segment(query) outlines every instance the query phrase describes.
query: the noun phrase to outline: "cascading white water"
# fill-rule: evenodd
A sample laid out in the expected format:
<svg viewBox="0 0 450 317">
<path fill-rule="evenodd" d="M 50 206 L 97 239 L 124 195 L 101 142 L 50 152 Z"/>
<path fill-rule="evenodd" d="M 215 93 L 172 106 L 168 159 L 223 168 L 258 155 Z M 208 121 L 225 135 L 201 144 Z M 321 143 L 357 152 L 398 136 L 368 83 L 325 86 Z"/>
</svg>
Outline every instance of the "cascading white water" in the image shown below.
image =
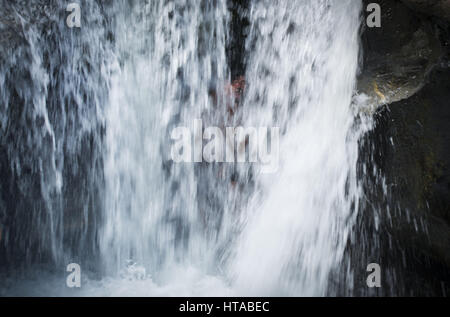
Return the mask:
<svg viewBox="0 0 450 317">
<path fill-rule="evenodd" d="M 330 272 L 340 264 L 357 211 L 360 192 L 356 176 L 356 166 L 358 155 L 358 141 L 366 126 L 355 127 L 355 113 L 351 107 L 358 65 L 360 14 L 360 1 L 254 1 L 251 11 L 252 26 L 248 46 L 250 57 L 246 77 L 249 84 L 244 110 L 251 126 L 256 119 L 270 126 L 280 126 L 285 132 L 280 144 L 281 166 L 279 172 L 260 179 L 264 198 L 253 202 L 249 209 L 247 224 L 238 242 L 235 258 L 231 266 L 235 287 L 245 295 L 326 295 Z"/>
<path fill-rule="evenodd" d="M 177 124 L 191 126 L 194 119 L 204 117 L 204 111 L 211 113 L 209 121 L 218 127 L 225 111 L 215 108 L 208 96 L 209 82 L 226 82 L 228 69 L 225 58 L 225 36 L 227 13 L 224 0 L 204 6 L 184 1 L 158 2 L 149 5 L 148 16 L 139 11 L 131 16 L 140 22 L 131 29 L 125 20 L 117 32 L 123 35 L 123 51 L 127 56 L 113 81 L 107 127 L 108 159 L 105 166 L 107 193 L 106 223 L 102 243 L 105 261 L 121 267 L 126 259 L 131 257 L 151 271 L 157 280 L 161 270 L 175 263 L 194 266 L 206 274 L 213 273 L 219 264 L 211 260 L 221 247 L 225 266 L 218 270 L 236 293 L 247 295 L 326 295 L 329 274 L 340 264 L 356 214 L 360 192 L 356 177 L 356 163 L 358 155 L 358 141 L 364 129 L 355 127 L 354 112 L 351 106 L 358 64 L 360 13 L 359 1 L 262 1 L 251 3 L 251 30 L 247 45 L 249 62 L 246 74 L 247 90 L 241 112 L 245 126 L 279 126 L 284 133 L 281 143 L 281 168 L 277 174 L 256 177 L 258 192 L 244 191 L 252 201 L 249 205 L 238 206 L 238 214 L 229 207 L 235 196 L 218 192 L 207 212 L 221 218 L 218 229 L 202 219 L 202 193 L 196 191 L 207 181 L 217 192 L 228 187 L 215 183 L 219 166 L 214 172 L 196 173 L 195 167 L 167 163 L 169 129 Z M 239 233 L 233 237 L 230 228 L 244 223 Z M 146 42 L 141 38 L 146 31 L 151 34 Z M 213 241 L 206 231 L 216 230 Z M 169 165 L 167 174 L 162 168 L 165 163 Z"/>
<path fill-rule="evenodd" d="M 143 2 L 132 6 L 124 3 L 116 5 L 116 12 L 125 12 L 118 17 L 117 30 L 118 61 L 122 66 L 117 65 L 117 71 L 112 80 L 110 102 L 107 112 L 107 157 L 105 165 L 106 195 L 105 223 L 101 235 L 101 248 L 103 259 L 108 266 L 115 266 L 116 271 L 124 266 L 127 259 L 138 262 L 153 272 L 164 266 L 186 258 L 192 261 L 205 262 L 209 243 L 201 237 L 201 221 L 197 206 L 197 183 L 195 179 L 194 165 L 177 165 L 170 161 L 170 129 L 178 125 L 191 126 L 195 118 L 200 118 L 211 106 L 208 90 L 212 82 L 225 82 L 228 75 L 225 53 L 225 36 L 228 14 L 225 1 L 204 2 L 194 2 L 187 0 Z"/>
<path fill-rule="evenodd" d="M 101 77 L 108 86 L 108 94 L 98 87 L 98 101 L 103 103 L 95 122 L 104 120 L 105 131 L 103 147 L 104 202 L 97 212 L 102 215 L 95 225 L 104 278 L 100 281 L 85 280 L 80 295 L 325 295 L 329 292 L 329 275 L 340 266 L 357 211 L 361 192 L 356 174 L 358 141 L 368 127 L 356 122 L 357 112 L 352 105 L 358 63 L 360 15 L 360 0 L 271 0 L 251 1 L 250 28 L 246 45 L 247 70 L 242 70 L 246 84 L 242 103 L 230 114 L 229 107 L 234 101 L 229 95 L 230 72 L 226 56 L 229 14 L 226 0 L 205 1 L 177 0 L 135 1 L 116 1 L 104 12 L 114 16 L 111 30 L 114 44 L 102 62 Z M 255 165 L 175 163 L 170 159 L 170 131 L 177 126 L 192 127 L 194 120 L 201 118 L 206 126 L 227 126 L 280 127 L 280 169 L 274 174 L 261 175 Z M 91 45 L 103 33 L 97 31 Z"/>
<path fill-rule="evenodd" d="M 69 28 L 59 14 L 65 7 L 58 1 L 0 1 L 0 87 L 0 168 L 3 182 L 0 200 L 0 242 L 4 242 L 7 248 L 6 257 L 13 261 L 33 262 L 37 260 L 42 263 L 65 262 L 71 258 L 67 249 L 75 249 L 81 259 L 86 251 L 94 249 L 95 241 L 91 228 L 95 226 L 99 208 L 97 199 L 101 194 L 101 172 L 103 109 L 107 96 L 108 69 L 110 62 L 111 52 L 104 25 L 104 17 L 101 7 L 96 2 L 88 1 L 83 8 L 90 14 L 83 17 L 83 23 L 89 26 L 89 31 L 84 33 Z"/>
</svg>

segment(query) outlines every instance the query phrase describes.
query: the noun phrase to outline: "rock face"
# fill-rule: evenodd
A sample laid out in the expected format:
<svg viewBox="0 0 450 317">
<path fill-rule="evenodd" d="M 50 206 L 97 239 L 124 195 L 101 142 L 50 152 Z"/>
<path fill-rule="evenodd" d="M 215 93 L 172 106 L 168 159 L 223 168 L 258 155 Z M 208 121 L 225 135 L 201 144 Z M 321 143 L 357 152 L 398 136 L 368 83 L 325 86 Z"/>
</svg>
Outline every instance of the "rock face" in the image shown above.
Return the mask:
<svg viewBox="0 0 450 317">
<path fill-rule="evenodd" d="M 365 286 L 364 274 L 356 278 L 356 295 L 409 296 L 444 296 L 450 292 L 450 131 L 448 124 L 450 117 L 450 108 L 447 103 L 450 98 L 450 68 L 445 64 L 433 70 L 422 90 L 412 97 L 381 108 L 376 114 L 376 127 L 368 136 L 365 144 L 361 149 L 363 161 L 372 158 L 372 164 L 378 168 L 378 175 L 366 175 L 365 185 L 368 198 L 360 220 L 353 250 L 359 258 L 354 260 L 353 267 L 364 267 L 369 263 L 377 263 L 381 264 L 384 284 L 379 290 L 369 289 Z"/>
<path fill-rule="evenodd" d="M 429 77 L 426 85 L 418 94 L 407 100 L 391 105 L 385 115 L 391 120 L 387 123 L 386 137 L 392 138 L 393 146 L 387 152 L 386 158 L 391 164 L 386 167 L 387 177 L 395 186 L 393 193 L 406 208 L 411 211 L 411 214 L 426 218 L 429 224 L 427 228 L 428 239 L 412 247 L 429 246 L 428 253 L 429 257 L 445 266 L 450 274 L 450 130 L 448 124 L 450 120 L 450 108 L 448 102 L 450 98 L 450 65 L 446 64 L 435 69 Z"/>
<path fill-rule="evenodd" d="M 231 1 L 228 1 L 228 8 L 231 14 L 230 29 L 230 40 L 227 47 L 227 55 L 230 67 L 231 75 L 232 80 L 236 79 L 243 75 L 245 71 L 245 57 L 244 59 L 245 51 L 246 37 L 250 23 L 247 17 L 249 13 L 250 0 L 235 0 Z"/>
<path fill-rule="evenodd" d="M 400 2 L 388 1 L 378 1 L 382 8 L 383 20 L 381 29 L 366 29 L 363 35 L 365 59 L 359 88 L 375 98 L 381 94 L 386 96 L 385 105 L 375 112 L 376 127 L 361 144 L 361 170 L 364 165 L 368 171 L 375 167 L 376 174 L 365 174 L 364 185 L 367 196 L 366 206 L 360 216 L 360 221 L 350 252 L 352 256 L 352 267 L 363 268 L 360 272 L 356 272 L 354 295 L 448 296 L 450 292 L 450 129 L 448 124 L 450 119 L 450 51 L 448 42 L 450 38 L 450 23 L 440 18 L 431 17 L 431 8 L 424 14 L 425 7 L 416 7 L 411 3 L 440 2 L 436 1 L 412 1 L 408 7 Z M 381 289 L 368 289 L 365 283 L 365 265 L 375 262 L 381 265 L 384 284 Z"/>
<path fill-rule="evenodd" d="M 364 71 L 359 79 L 358 90 L 369 96 L 375 107 L 408 98 L 413 95 L 423 87 L 427 75 L 442 55 L 442 50 L 432 23 L 401 3 L 389 0 L 371 1 L 366 0 L 365 4 L 376 2 L 380 4 L 382 17 L 382 28 L 365 28 L 362 38 L 364 50 Z"/>
<path fill-rule="evenodd" d="M 430 15 L 441 17 L 450 20 L 450 0 L 400 0 L 405 4 L 413 9 L 421 12 L 425 14 Z"/>
</svg>

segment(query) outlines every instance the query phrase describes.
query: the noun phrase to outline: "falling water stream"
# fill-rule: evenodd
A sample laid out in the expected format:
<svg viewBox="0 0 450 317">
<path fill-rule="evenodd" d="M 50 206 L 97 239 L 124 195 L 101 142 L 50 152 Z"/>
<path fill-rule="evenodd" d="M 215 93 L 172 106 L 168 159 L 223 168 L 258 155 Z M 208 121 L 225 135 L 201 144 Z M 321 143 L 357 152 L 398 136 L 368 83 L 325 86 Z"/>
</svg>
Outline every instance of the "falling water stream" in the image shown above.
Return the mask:
<svg viewBox="0 0 450 317">
<path fill-rule="evenodd" d="M 226 0 L 204 1 L 181 0 L 119 1 L 103 6 L 90 1 L 80 30 L 64 30 L 64 21 L 56 22 L 60 37 L 53 35 L 52 49 L 36 38 L 37 27 L 21 27 L 28 46 L 22 64 L 32 76 L 33 90 L 20 90 L 21 81 L 14 82 L 12 66 L 19 53 L 0 64 L 0 83 L 9 82 L 26 105 L 32 119 L 20 121 L 25 125 L 31 120 L 35 133 L 24 144 L 42 146 L 29 157 L 41 163 L 36 169 L 45 206 L 40 206 L 29 227 L 37 230 L 38 247 L 51 246 L 49 252 L 55 264 L 74 260 L 87 261 L 84 251 L 91 250 L 98 259 L 99 278 L 83 277 L 83 287 L 74 293 L 64 287 L 64 280 L 44 274 L 46 283 L 26 282 L 12 294 L 20 294 L 39 284 L 56 285 L 35 292 L 53 295 L 138 295 L 161 296 L 244 295 L 291 296 L 328 295 L 330 275 L 340 267 L 357 216 L 362 192 L 357 176 L 358 142 L 371 125 L 368 119 L 361 120 L 355 90 L 358 66 L 361 2 L 356 0 L 251 1 L 248 13 L 250 24 L 245 45 L 246 69 L 241 69 L 246 88 L 238 103 L 230 93 L 231 73 L 227 58 L 230 16 Z M 276 173 L 262 174 L 256 164 L 204 163 L 174 163 L 171 159 L 171 131 L 178 126 L 192 127 L 195 119 L 201 119 L 204 125 L 223 127 L 227 126 L 280 127 L 279 165 Z M 11 167 L 21 177 L 23 158 L 13 156 L 19 151 L 9 147 Z M 77 197 L 67 189 L 78 181 L 85 190 Z M 10 104 L 13 96 L 2 90 L 0 107 Z M 7 108 L 1 108 L 1 131 L 7 129 Z M 67 209 L 83 209 L 78 221 L 69 217 Z M 67 221 L 81 224 L 69 235 Z M 84 154 L 90 158 L 91 164 L 79 164 Z M 69 175 L 84 174 L 84 182 Z M 24 195 L 34 183 L 27 183 L 23 189 Z M 24 249 L 36 247 L 31 241 Z"/>
</svg>

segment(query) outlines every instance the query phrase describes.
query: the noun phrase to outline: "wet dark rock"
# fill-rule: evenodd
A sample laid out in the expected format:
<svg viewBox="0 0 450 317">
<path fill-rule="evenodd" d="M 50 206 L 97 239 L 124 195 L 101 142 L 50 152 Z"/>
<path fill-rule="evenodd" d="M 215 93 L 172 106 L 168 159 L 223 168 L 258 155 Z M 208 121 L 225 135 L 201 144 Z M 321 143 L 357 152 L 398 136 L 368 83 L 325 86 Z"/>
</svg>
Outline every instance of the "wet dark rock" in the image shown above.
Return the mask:
<svg viewBox="0 0 450 317">
<path fill-rule="evenodd" d="M 450 25 L 447 21 L 411 9 L 400 2 L 388 1 L 378 1 L 384 11 L 382 29 L 365 29 L 363 36 L 365 58 L 359 88 L 374 98 L 378 98 L 378 105 L 387 104 L 374 112 L 376 126 L 361 143 L 360 171 L 364 188 L 367 195 L 356 231 L 349 246 L 350 266 L 354 268 L 354 290 L 346 295 L 419 296 L 447 296 L 450 292 L 450 125 L 450 57 L 449 41 L 450 37 Z M 369 290 L 365 282 L 367 275 L 365 269 L 368 263 L 380 263 L 382 270 L 382 288 Z M 380 95 L 388 96 L 384 101 Z"/>
<path fill-rule="evenodd" d="M 240 76 L 243 76 L 245 72 L 245 47 L 247 35 L 250 23 L 248 19 L 250 0 L 230 0 L 227 4 L 231 15 L 230 28 L 230 37 L 227 48 L 227 57 L 229 62 L 232 80 L 236 79 Z"/>
<path fill-rule="evenodd" d="M 411 8 L 425 14 L 439 17 L 444 18 L 450 21 L 450 1 L 446 0 L 400 0 L 404 3 Z"/>
<path fill-rule="evenodd" d="M 432 21 L 412 10 L 400 2 L 388 0 L 371 1 L 365 0 L 365 6 L 372 2 L 380 3 L 382 28 L 371 28 L 365 27 L 362 38 L 364 55 L 363 70 L 358 82 L 358 91 L 369 96 L 375 107 L 408 98 L 418 92 L 423 86 L 426 76 L 437 63 L 442 54 L 441 46 L 435 26 Z"/>
<path fill-rule="evenodd" d="M 386 185 L 388 189 L 387 201 L 380 215 L 381 228 L 379 232 L 380 256 L 385 262 L 387 269 L 391 271 L 392 280 L 397 282 L 398 287 L 397 291 L 405 295 L 426 295 L 443 296 L 450 292 L 450 131 L 448 124 L 450 117 L 450 108 L 447 103 L 450 98 L 450 67 L 438 67 L 430 75 L 423 89 L 411 98 L 392 104 L 378 113 L 378 125 L 375 132 L 382 140 L 376 148 L 382 155 L 382 162 L 379 163 L 386 178 Z"/>
</svg>

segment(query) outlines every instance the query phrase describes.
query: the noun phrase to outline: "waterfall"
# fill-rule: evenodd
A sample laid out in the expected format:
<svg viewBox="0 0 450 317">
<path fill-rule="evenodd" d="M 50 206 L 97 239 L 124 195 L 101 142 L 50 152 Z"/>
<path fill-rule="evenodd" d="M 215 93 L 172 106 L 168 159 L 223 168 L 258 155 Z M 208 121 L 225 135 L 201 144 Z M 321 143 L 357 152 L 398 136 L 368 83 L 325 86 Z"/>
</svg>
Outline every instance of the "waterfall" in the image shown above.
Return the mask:
<svg viewBox="0 0 450 317">
<path fill-rule="evenodd" d="M 284 131 L 280 145 L 281 165 L 279 172 L 260 179 L 260 188 L 263 198 L 252 202 L 247 212 L 248 218 L 236 249 L 236 258 L 231 269 L 238 289 L 245 294 L 282 295 L 326 295 L 330 274 L 341 262 L 357 213 L 361 190 L 355 173 L 358 156 L 358 141 L 368 127 L 355 121 L 355 107 L 352 103 L 358 65 L 360 14 L 361 7 L 358 1 L 255 1 L 251 8 L 251 30 L 247 46 L 249 57 L 246 78 L 249 83 L 244 109 L 250 121 L 263 120 L 268 125 L 280 126 Z"/>
<path fill-rule="evenodd" d="M 12 179 L 18 179 L 19 192 L 28 199 L 36 199 L 28 195 L 39 182 L 39 208 L 25 225 L 36 231 L 31 238 L 52 255 L 54 266 L 70 261 L 79 261 L 98 273 L 99 279 L 85 278 L 80 295 L 281 295 L 294 296 L 327 295 L 330 291 L 330 277 L 341 266 L 363 194 L 357 177 L 358 141 L 370 127 L 370 121 L 358 113 L 359 101 L 354 97 L 358 64 L 361 2 L 353 0 L 250 1 L 248 16 L 250 24 L 245 45 L 245 69 L 233 78 L 227 50 L 230 39 L 230 15 L 226 0 L 141 0 L 132 2 L 122 0 L 109 4 L 89 0 L 80 30 L 68 30 L 58 14 L 50 15 L 54 28 L 53 33 L 16 21 L 27 43 L 26 52 L 18 51 L 0 63 L 0 83 L 9 89 L 0 92 L 1 133 L 13 122 L 28 132 L 19 135 L 24 151 L 12 148 L 6 136 L 1 138 L 1 155 L 5 151 Z M 204 127 L 278 127 L 281 133 L 279 145 L 272 140 L 271 147 L 279 146 L 280 161 L 277 172 L 264 174 L 256 163 L 175 163 L 171 158 L 171 131 L 180 126 L 192 128 L 195 120 L 202 120 Z M 18 121 L 10 120 L 12 98 L 18 98 L 27 109 Z M 18 59 L 28 78 L 12 78 L 12 66 Z M 23 246 L 23 253 L 31 252 L 34 242 L 30 241 Z M 8 235 L 18 241 L 22 238 L 15 232 Z M 38 39 L 42 34 L 48 34 L 44 42 Z M 24 161 L 30 161 L 29 173 Z"/>
<path fill-rule="evenodd" d="M 142 11 L 143 6 L 127 7 L 125 16 L 118 24 L 119 50 L 126 57 L 112 81 L 109 109 L 107 113 L 107 143 L 108 151 L 105 167 L 107 189 L 102 246 L 104 260 L 120 269 L 129 258 L 150 270 L 155 279 L 174 264 L 178 266 L 192 266 L 206 274 L 220 275 L 235 292 L 246 295 L 325 295 L 330 274 L 341 262 L 357 212 L 361 192 L 356 175 L 358 141 L 366 127 L 355 122 L 356 110 L 352 104 L 358 66 L 360 13 L 360 4 L 353 1 L 263 1 L 253 2 L 250 11 L 250 33 L 247 40 L 248 65 L 245 72 L 246 92 L 242 106 L 229 118 L 226 112 L 226 97 L 216 106 L 209 96 L 210 85 L 217 92 L 229 78 L 225 49 L 228 17 L 225 1 L 193 3 L 186 1 L 154 2 Z M 279 172 L 267 176 L 258 174 L 252 166 L 175 164 L 167 158 L 170 128 L 179 125 L 191 126 L 196 117 L 214 125 L 241 124 L 248 126 L 281 127 L 283 134 L 280 149 L 282 160 Z M 228 179 L 232 174 L 241 190 L 236 192 Z"/>
<path fill-rule="evenodd" d="M 210 111 L 211 103 L 208 92 L 213 83 L 227 82 L 228 70 L 225 55 L 225 42 L 228 13 L 225 1 L 201 1 L 178 0 L 142 2 L 131 6 L 125 2 L 118 7 L 117 12 L 123 12 L 117 20 L 117 50 L 119 55 L 117 69 L 112 79 L 110 101 L 107 111 L 107 131 L 106 135 L 107 151 L 105 166 L 106 189 L 105 220 L 101 235 L 101 251 L 106 263 L 119 270 L 128 259 L 145 265 L 152 270 L 183 258 L 200 259 L 208 253 L 207 242 L 200 237 L 202 219 L 198 212 L 197 191 L 197 181 L 193 164 L 185 165 L 174 164 L 170 159 L 170 129 L 178 125 L 191 126 L 194 119 L 201 118 L 204 112 Z"/>
<path fill-rule="evenodd" d="M 102 208 L 103 179 L 102 164 L 104 118 L 103 111 L 108 96 L 109 64 L 113 58 L 105 27 L 105 12 L 96 2 L 88 1 L 83 8 L 91 14 L 83 16 L 83 25 L 89 25 L 88 32 L 68 28 L 65 22 L 65 8 L 57 1 L 1 1 L 0 20 L 1 37 L 0 50 L 0 162 L 2 174 L 0 205 L 0 262 L 22 263 L 64 263 L 74 258 L 70 253 L 77 254 L 77 259 L 87 258 L 95 252 L 95 227 L 99 225 L 99 212 Z"/>
</svg>

